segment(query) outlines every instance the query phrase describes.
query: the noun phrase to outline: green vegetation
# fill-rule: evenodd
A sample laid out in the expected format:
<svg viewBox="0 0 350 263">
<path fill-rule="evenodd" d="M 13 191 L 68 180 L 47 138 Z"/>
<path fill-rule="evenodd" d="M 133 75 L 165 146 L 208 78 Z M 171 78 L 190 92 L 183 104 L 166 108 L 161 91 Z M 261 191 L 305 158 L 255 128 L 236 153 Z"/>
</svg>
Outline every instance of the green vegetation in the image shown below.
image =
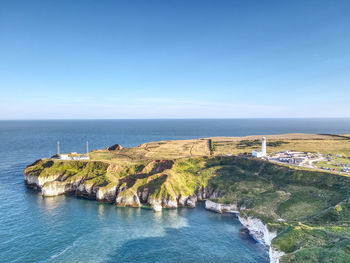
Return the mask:
<svg viewBox="0 0 350 263">
<path fill-rule="evenodd" d="M 91 161 L 79 161 L 41 160 L 28 167 L 24 173 L 42 178 L 56 176 L 58 181 L 70 183 L 79 182 L 97 187 L 114 187 L 119 189 L 118 197 L 127 199 L 147 193 L 147 197 L 152 199 L 177 201 L 181 197 L 188 197 L 198 193 L 198 189 L 206 189 L 215 201 L 223 203 L 237 203 L 241 210 L 241 215 L 259 218 L 268 225 L 269 229 L 278 231 L 278 235 L 272 242 L 272 246 L 286 253 L 281 262 L 350 262 L 350 177 L 316 170 L 296 168 L 271 163 L 261 160 L 225 155 L 247 152 L 261 143 L 256 139 L 236 141 L 225 138 L 148 143 L 134 148 L 125 148 L 113 151 L 102 150 L 90 153 Z M 292 147 L 296 150 L 338 154 L 345 156 L 337 161 L 345 162 L 350 155 L 349 140 L 343 136 L 324 136 L 322 137 L 297 139 L 293 137 L 283 140 L 280 136 L 270 140 L 269 150 L 278 151 L 291 149 L 286 147 Z M 148 202 L 140 197 L 141 204 L 130 204 L 140 206 Z"/>
</svg>

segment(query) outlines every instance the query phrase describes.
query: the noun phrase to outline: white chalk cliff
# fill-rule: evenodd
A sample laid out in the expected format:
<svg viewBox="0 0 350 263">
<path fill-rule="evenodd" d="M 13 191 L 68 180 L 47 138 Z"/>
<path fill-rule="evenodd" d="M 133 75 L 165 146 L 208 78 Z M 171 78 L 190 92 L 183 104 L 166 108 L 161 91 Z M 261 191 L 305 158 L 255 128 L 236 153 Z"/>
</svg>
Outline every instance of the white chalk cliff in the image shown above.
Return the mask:
<svg viewBox="0 0 350 263">
<path fill-rule="evenodd" d="M 284 252 L 280 251 L 275 248 L 271 247 L 271 243 L 273 239 L 277 236 L 277 231 L 270 231 L 267 226 L 267 225 L 263 223 L 260 219 L 251 217 L 243 217 L 239 215 L 239 209 L 236 204 L 225 204 L 217 203 L 206 199 L 205 204 L 205 208 L 212 211 L 219 213 L 225 213 L 225 212 L 238 214 L 238 218 L 242 225 L 248 229 L 250 235 L 258 242 L 266 246 L 269 250 L 270 263 L 279 263 L 280 258 L 284 255 Z"/>
</svg>

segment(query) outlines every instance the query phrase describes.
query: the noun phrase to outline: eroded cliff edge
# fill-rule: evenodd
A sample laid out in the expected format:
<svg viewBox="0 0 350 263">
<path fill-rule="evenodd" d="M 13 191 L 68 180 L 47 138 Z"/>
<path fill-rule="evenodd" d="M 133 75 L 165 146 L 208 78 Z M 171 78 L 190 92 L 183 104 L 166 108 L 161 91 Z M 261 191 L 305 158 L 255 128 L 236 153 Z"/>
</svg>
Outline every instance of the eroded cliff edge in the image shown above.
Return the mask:
<svg viewBox="0 0 350 263">
<path fill-rule="evenodd" d="M 248 158 L 221 157 L 203 157 L 154 160 L 144 160 L 137 162 L 116 162 L 103 160 L 77 161 L 66 161 L 50 159 L 39 160 L 25 169 L 25 180 L 28 185 L 38 188 L 45 197 L 68 193 L 95 198 L 100 201 L 110 202 L 120 206 L 137 206 L 148 205 L 157 210 L 182 206 L 194 207 L 198 201 L 208 199 L 219 206 L 215 208 L 218 212 L 238 212 L 240 220 L 255 238 L 270 247 L 271 262 L 305 262 L 322 256 L 337 262 L 350 259 L 350 231 L 348 218 L 350 218 L 350 181 L 347 177 L 316 171 L 298 170 Z"/>
</svg>

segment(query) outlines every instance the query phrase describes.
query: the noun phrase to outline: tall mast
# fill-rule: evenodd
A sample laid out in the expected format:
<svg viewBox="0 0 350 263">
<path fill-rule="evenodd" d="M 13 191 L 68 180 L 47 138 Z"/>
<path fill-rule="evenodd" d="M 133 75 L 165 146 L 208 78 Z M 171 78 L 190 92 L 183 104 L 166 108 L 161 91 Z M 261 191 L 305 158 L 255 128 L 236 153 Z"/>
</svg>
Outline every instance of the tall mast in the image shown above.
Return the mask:
<svg viewBox="0 0 350 263">
<path fill-rule="evenodd" d="M 86 152 L 87 156 L 89 151 L 88 150 L 88 141 L 86 141 Z"/>
</svg>

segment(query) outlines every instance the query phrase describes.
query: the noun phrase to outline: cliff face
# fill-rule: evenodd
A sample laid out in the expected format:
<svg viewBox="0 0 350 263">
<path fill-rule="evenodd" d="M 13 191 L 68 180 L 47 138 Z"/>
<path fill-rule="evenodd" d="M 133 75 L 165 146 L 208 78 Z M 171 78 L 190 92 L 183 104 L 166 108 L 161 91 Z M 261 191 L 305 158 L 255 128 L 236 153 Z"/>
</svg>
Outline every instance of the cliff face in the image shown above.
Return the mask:
<svg viewBox="0 0 350 263">
<path fill-rule="evenodd" d="M 219 213 L 233 213 L 238 215 L 239 220 L 244 227 L 248 229 L 250 235 L 258 242 L 264 245 L 268 248 L 269 252 L 270 259 L 270 263 L 279 263 L 280 259 L 285 253 L 277 249 L 272 247 L 271 244 L 272 240 L 277 236 L 277 231 L 269 230 L 267 224 L 264 224 L 260 219 L 251 217 L 246 217 L 240 216 L 240 212 L 241 208 L 238 207 L 236 203 L 232 204 L 225 204 L 217 203 L 206 199 L 205 204 L 205 208 L 212 211 Z"/>
<path fill-rule="evenodd" d="M 205 208 L 212 211 L 219 213 L 239 213 L 238 207 L 237 204 L 224 204 L 213 202 L 209 200 L 206 200 L 205 204 Z"/>
<path fill-rule="evenodd" d="M 40 189 L 43 196 L 54 196 L 68 193 L 95 198 L 100 201 L 109 202 L 114 203 L 119 206 L 130 206 L 137 207 L 143 204 L 157 208 L 154 210 L 161 210 L 161 208 L 175 208 L 182 206 L 195 207 L 197 202 L 209 198 L 215 198 L 219 196 L 218 192 L 204 186 L 198 179 L 194 179 L 195 183 L 199 186 L 189 187 L 183 179 L 181 175 L 175 175 L 172 169 L 175 163 L 174 161 L 164 160 L 151 161 L 144 165 L 137 167 L 123 167 L 101 162 L 92 162 L 48 160 L 40 160 L 27 168 L 24 175 L 26 183 L 30 186 Z"/>
<path fill-rule="evenodd" d="M 308 262 L 307 258 L 325 254 L 335 262 L 334 258 L 343 260 L 342 262 L 350 261 L 350 255 L 347 247 L 350 243 L 349 229 L 350 225 L 350 178 L 322 172 L 291 169 L 262 161 L 235 157 L 217 157 L 182 158 L 171 160 L 144 160 L 137 162 L 125 161 L 119 162 L 91 160 L 83 161 L 41 160 L 26 168 L 24 176 L 27 184 L 41 190 L 43 196 L 51 196 L 68 193 L 95 198 L 100 201 L 113 203 L 119 206 L 138 206 L 147 205 L 152 207 L 154 211 L 160 211 L 164 208 L 175 208 L 180 206 L 195 207 L 198 201 L 206 200 L 206 208 L 219 213 L 227 212 L 239 214 L 239 219 L 255 239 L 269 247 L 271 262 L 277 262 L 281 259 L 285 262 Z"/>
</svg>

